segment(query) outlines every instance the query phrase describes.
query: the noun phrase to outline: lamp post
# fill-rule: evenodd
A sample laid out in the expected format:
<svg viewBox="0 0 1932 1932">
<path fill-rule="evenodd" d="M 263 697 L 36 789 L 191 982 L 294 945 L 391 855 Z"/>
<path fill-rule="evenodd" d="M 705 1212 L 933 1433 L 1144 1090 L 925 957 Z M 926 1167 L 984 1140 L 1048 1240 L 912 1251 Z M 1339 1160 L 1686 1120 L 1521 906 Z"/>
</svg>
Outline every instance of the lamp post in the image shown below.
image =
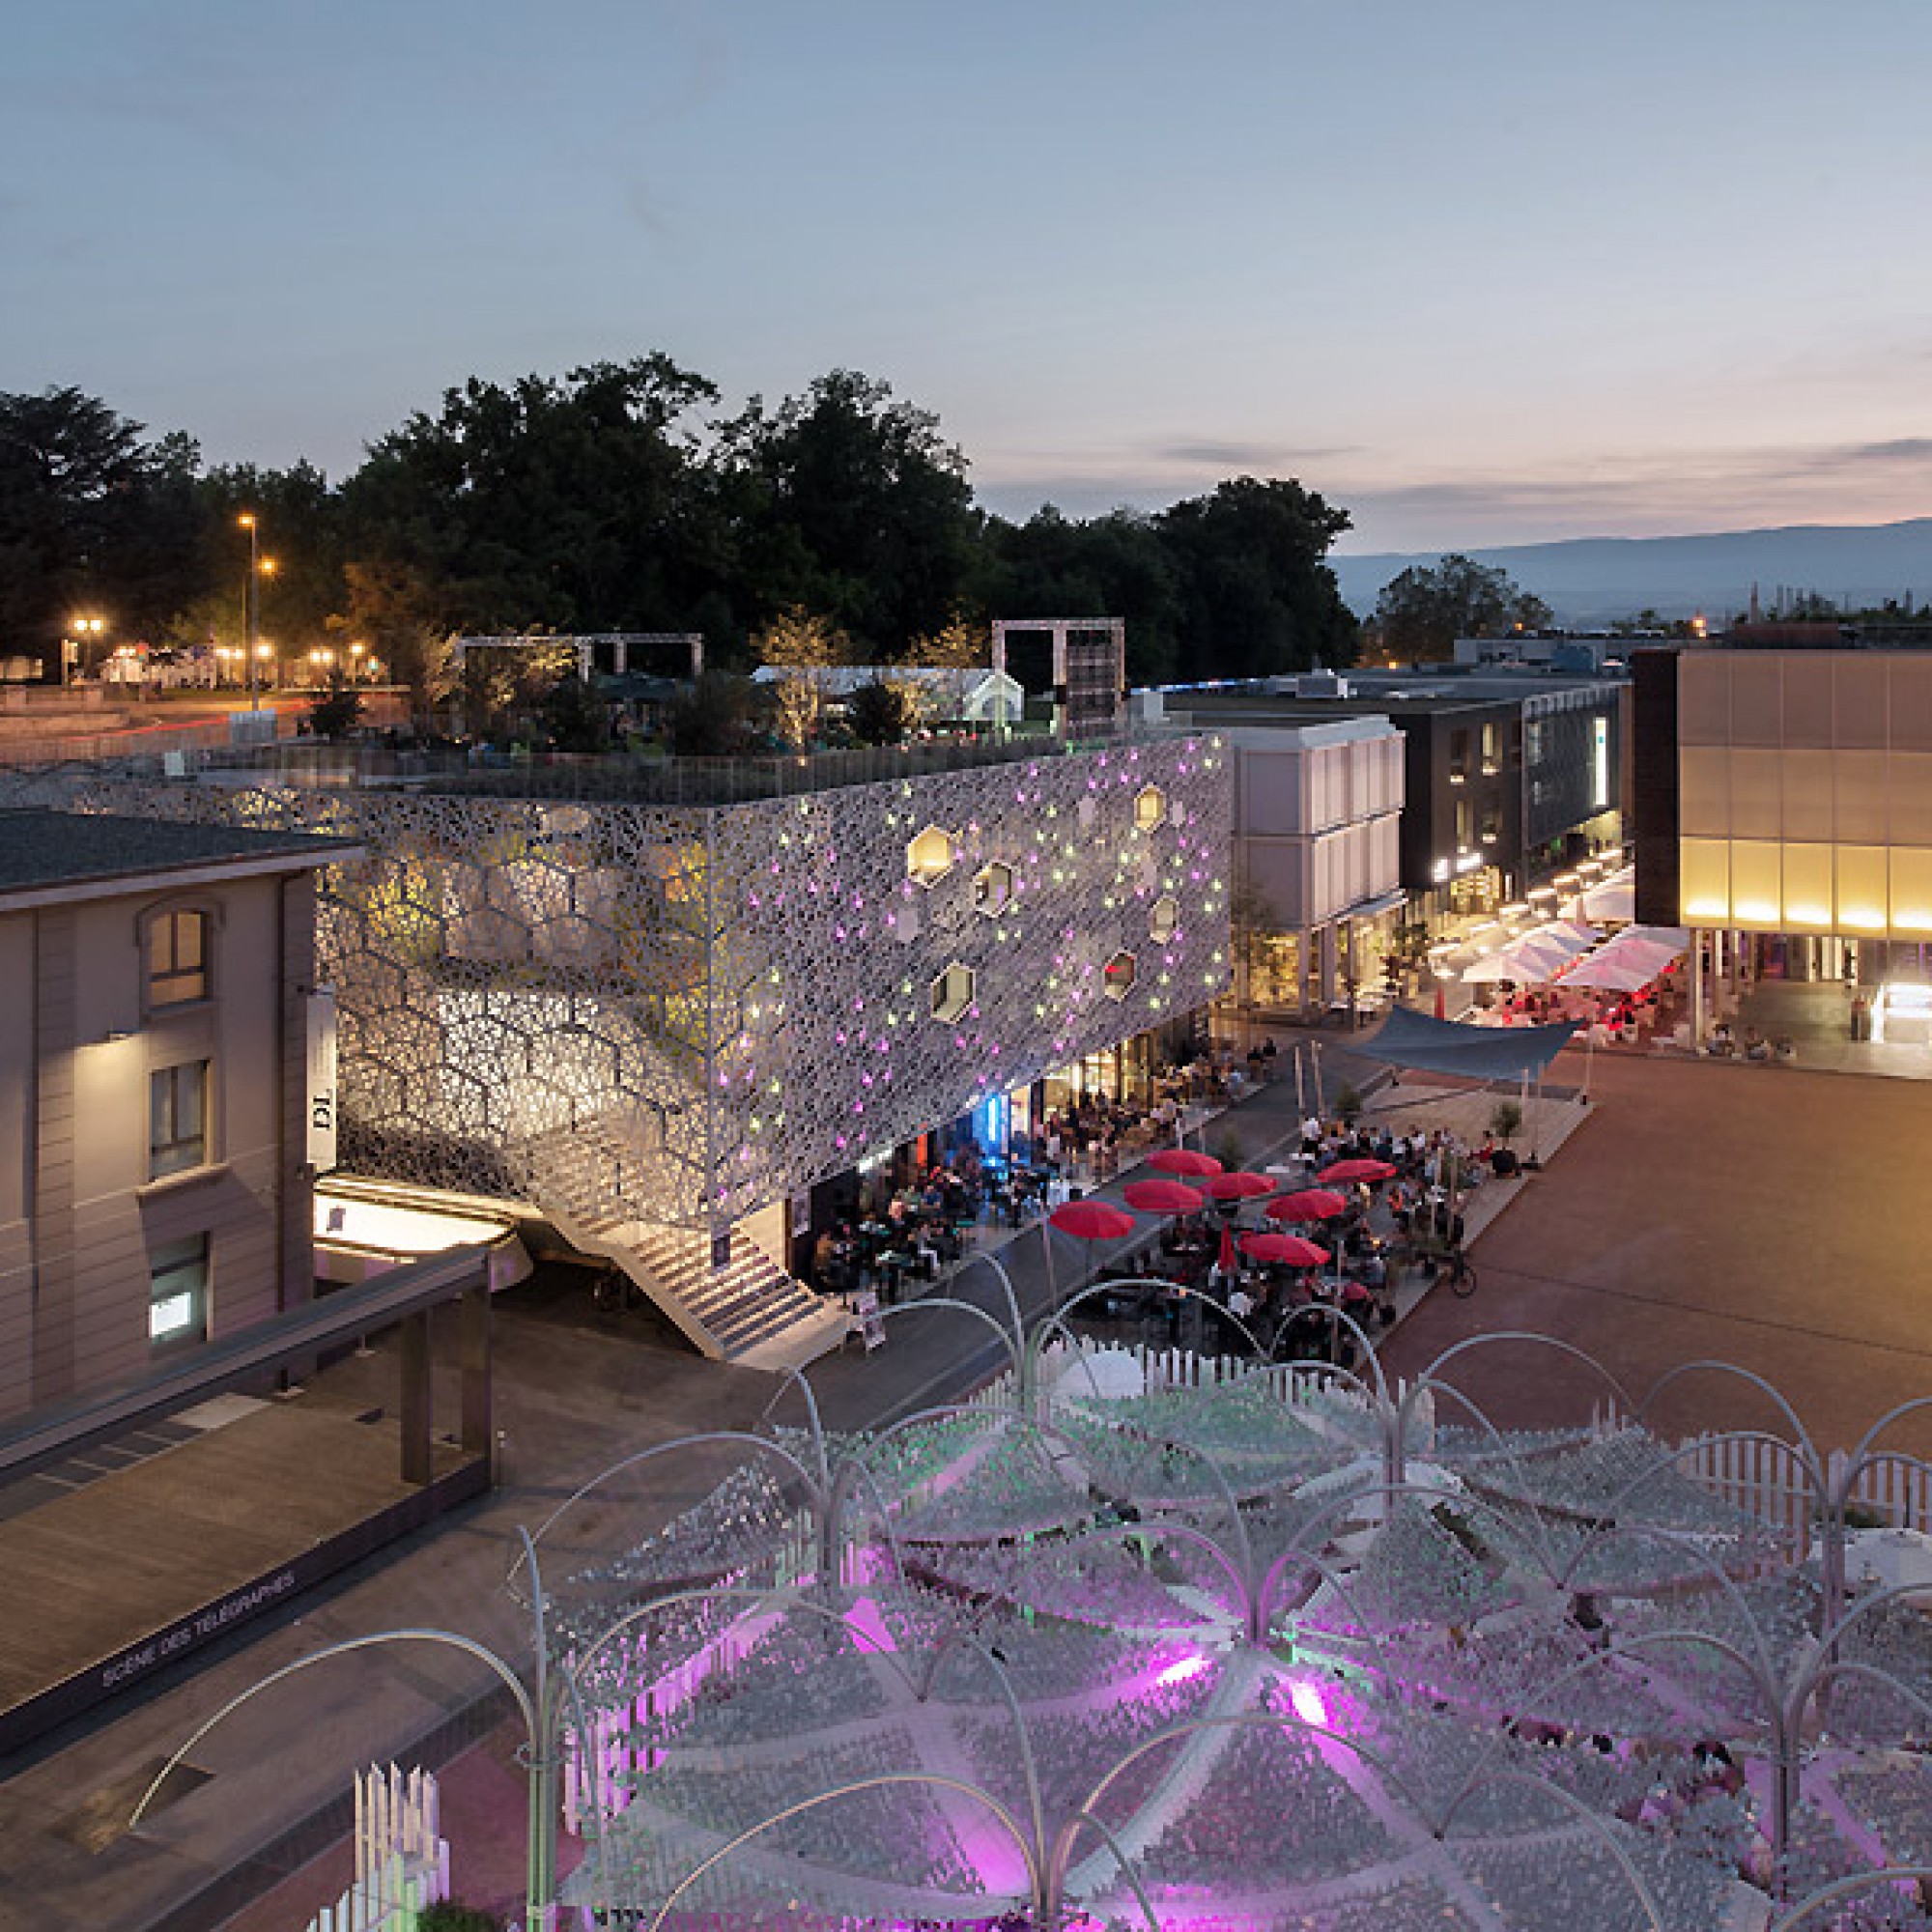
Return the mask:
<svg viewBox="0 0 1932 1932">
<path fill-rule="evenodd" d="M 77 677 L 84 682 L 87 675 L 89 644 L 98 645 L 104 631 L 104 620 L 99 616 L 75 615 L 70 621 L 69 630 L 71 635 L 63 640 L 62 683 L 70 686 Z"/>
<path fill-rule="evenodd" d="M 244 600 L 244 646 L 247 656 L 247 684 L 251 710 L 259 709 L 257 661 L 259 579 L 258 518 L 252 512 L 239 516 L 238 524 L 249 533 L 249 562 Z"/>
</svg>

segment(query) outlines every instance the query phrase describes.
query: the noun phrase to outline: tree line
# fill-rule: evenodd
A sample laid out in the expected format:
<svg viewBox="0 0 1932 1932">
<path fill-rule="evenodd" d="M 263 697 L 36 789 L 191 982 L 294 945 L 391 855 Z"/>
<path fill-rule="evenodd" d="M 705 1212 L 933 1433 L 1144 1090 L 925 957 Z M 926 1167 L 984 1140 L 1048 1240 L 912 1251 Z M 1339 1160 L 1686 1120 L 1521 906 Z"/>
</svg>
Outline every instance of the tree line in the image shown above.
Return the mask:
<svg viewBox="0 0 1932 1932">
<path fill-rule="evenodd" d="M 1049 506 L 1017 523 L 976 503 L 965 458 L 933 416 L 860 372 L 834 370 L 774 405 L 756 397 L 732 413 L 708 379 L 654 355 L 499 384 L 471 378 L 374 441 L 355 472 L 334 483 L 314 467 L 206 466 L 188 435 L 150 433 L 75 387 L 0 396 L 0 655 L 33 655 L 54 674 L 61 637 L 76 611 L 102 612 L 112 639 L 184 648 L 242 642 L 249 564 L 245 514 L 275 572 L 259 578 L 261 630 L 288 658 L 354 643 L 421 694 L 435 683 L 450 634 L 698 631 L 716 666 L 748 668 L 770 639 L 811 626 L 853 662 L 942 661 L 995 617 L 1124 617 L 1133 682 L 1245 677 L 1354 661 L 1359 635 L 1326 560 L 1350 515 L 1293 479 L 1235 478 L 1164 510 L 1071 518 Z"/>
</svg>

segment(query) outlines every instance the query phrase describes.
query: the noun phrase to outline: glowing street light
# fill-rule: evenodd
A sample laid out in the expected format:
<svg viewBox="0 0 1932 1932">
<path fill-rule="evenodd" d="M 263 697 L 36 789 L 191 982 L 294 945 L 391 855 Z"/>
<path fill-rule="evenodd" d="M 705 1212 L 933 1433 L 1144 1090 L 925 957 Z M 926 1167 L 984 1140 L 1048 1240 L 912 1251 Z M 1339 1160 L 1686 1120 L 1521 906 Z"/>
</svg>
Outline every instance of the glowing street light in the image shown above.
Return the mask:
<svg viewBox="0 0 1932 1932">
<path fill-rule="evenodd" d="M 84 682 L 87 672 L 87 647 L 90 642 L 98 645 L 105 628 L 104 620 L 99 616 L 75 615 L 71 619 L 69 628 L 71 635 L 64 642 L 63 659 L 63 683 L 72 683 L 77 661 L 80 676 Z"/>
<path fill-rule="evenodd" d="M 259 709 L 258 663 L 265 655 L 261 644 L 259 624 L 260 580 L 264 575 L 272 575 L 276 567 L 273 559 L 260 556 L 258 546 L 258 517 L 253 513 L 243 513 L 238 519 L 239 526 L 246 529 L 249 536 L 249 563 L 244 607 L 244 618 L 248 663 L 248 684 L 251 709 Z"/>
</svg>

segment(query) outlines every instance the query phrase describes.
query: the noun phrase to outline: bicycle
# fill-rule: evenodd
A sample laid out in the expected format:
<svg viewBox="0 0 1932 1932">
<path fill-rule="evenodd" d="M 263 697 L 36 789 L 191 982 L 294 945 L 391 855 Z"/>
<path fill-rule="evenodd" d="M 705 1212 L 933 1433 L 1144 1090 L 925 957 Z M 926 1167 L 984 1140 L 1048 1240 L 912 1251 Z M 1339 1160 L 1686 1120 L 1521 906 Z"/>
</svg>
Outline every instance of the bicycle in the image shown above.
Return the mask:
<svg viewBox="0 0 1932 1932">
<path fill-rule="evenodd" d="M 1398 1266 L 1415 1265 L 1424 1268 L 1432 1285 L 1445 1281 L 1458 1298 L 1466 1298 L 1475 1293 L 1478 1279 L 1476 1269 L 1461 1247 L 1414 1239 L 1390 1249 L 1390 1261 Z"/>
</svg>

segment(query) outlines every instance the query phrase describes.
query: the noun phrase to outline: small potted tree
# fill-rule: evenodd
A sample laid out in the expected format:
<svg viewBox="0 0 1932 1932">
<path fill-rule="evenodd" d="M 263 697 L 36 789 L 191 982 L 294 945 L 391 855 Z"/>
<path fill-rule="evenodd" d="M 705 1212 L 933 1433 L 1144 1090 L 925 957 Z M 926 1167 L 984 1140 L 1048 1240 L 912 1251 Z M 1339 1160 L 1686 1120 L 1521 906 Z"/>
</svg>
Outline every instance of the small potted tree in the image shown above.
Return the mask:
<svg viewBox="0 0 1932 1932">
<path fill-rule="evenodd" d="M 1490 1117 L 1490 1130 L 1498 1146 L 1492 1162 L 1493 1172 L 1499 1176 L 1511 1176 L 1518 1172 L 1519 1162 L 1510 1143 L 1523 1125 L 1522 1107 L 1514 1099 L 1504 1098 L 1497 1101 Z"/>
</svg>

